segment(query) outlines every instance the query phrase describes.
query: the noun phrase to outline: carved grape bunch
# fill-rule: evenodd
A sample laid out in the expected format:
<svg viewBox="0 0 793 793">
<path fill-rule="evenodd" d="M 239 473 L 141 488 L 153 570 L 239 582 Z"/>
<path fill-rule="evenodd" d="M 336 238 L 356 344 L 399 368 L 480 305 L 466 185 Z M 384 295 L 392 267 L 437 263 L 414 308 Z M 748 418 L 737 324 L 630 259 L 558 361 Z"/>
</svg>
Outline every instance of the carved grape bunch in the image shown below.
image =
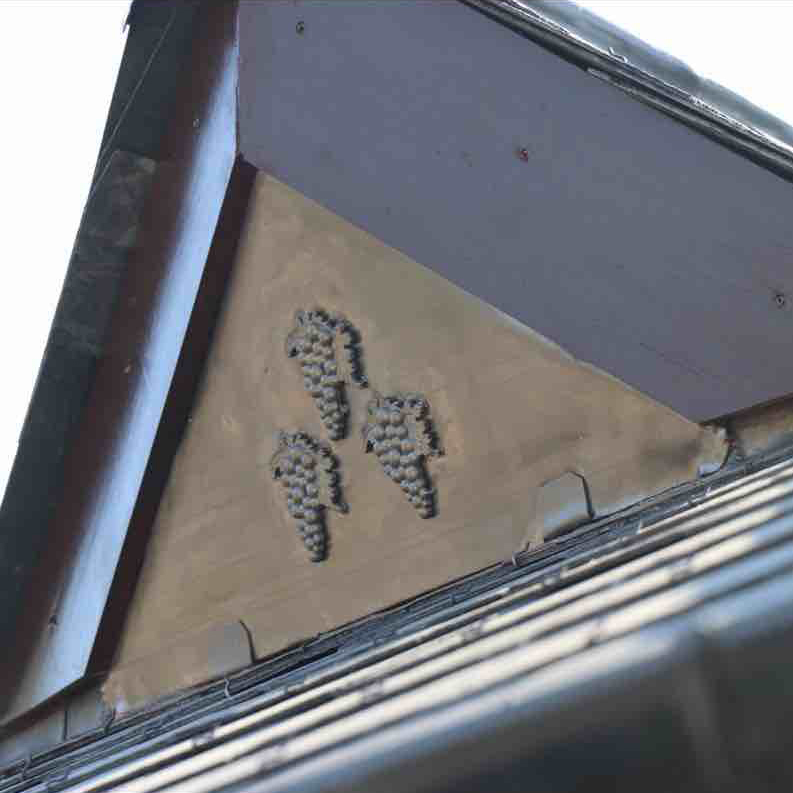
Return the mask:
<svg viewBox="0 0 793 793">
<path fill-rule="evenodd" d="M 294 329 L 287 336 L 286 347 L 287 355 L 299 362 L 305 388 L 314 400 L 323 423 L 331 440 L 340 440 L 346 436 L 349 409 L 346 398 L 345 385 L 354 384 L 360 387 L 366 387 L 367 383 L 362 366 L 359 335 L 351 323 L 343 317 L 316 308 L 308 311 L 300 310 L 296 312 Z"/>
<path fill-rule="evenodd" d="M 321 562 L 326 558 L 328 542 L 325 513 L 327 508 L 343 513 L 348 511 L 342 497 L 337 461 L 329 445 L 320 442 L 303 432 L 280 432 L 278 438 L 278 447 L 270 462 L 273 478 L 281 482 L 290 516 L 298 522 L 298 532 L 313 562 Z"/>
<path fill-rule="evenodd" d="M 386 475 L 399 486 L 422 518 L 432 518 L 436 512 L 435 493 L 426 469 L 426 458 L 440 456 L 442 452 L 432 423 L 428 401 L 421 394 L 398 394 L 384 396 L 376 393 L 367 406 L 368 420 L 362 430 L 366 452 L 374 452 Z"/>
<path fill-rule="evenodd" d="M 294 326 L 286 340 L 286 354 L 299 365 L 305 389 L 313 398 L 331 441 L 346 437 L 349 411 L 345 389 L 346 385 L 369 386 L 362 370 L 360 337 L 353 325 L 343 316 L 316 308 L 296 311 Z M 430 415 L 430 405 L 424 396 L 415 393 L 382 395 L 373 390 L 373 397 L 367 405 L 367 421 L 362 430 L 366 451 L 374 453 L 387 476 L 399 486 L 420 517 L 431 518 L 436 514 L 435 492 L 426 468 L 427 459 L 442 455 Z M 278 448 L 271 461 L 273 477 L 283 484 L 289 514 L 299 522 L 299 533 L 315 562 L 326 559 L 328 542 L 325 520 L 326 508 L 346 511 L 339 488 L 338 463 L 329 446 L 301 431 L 279 434 Z"/>
</svg>

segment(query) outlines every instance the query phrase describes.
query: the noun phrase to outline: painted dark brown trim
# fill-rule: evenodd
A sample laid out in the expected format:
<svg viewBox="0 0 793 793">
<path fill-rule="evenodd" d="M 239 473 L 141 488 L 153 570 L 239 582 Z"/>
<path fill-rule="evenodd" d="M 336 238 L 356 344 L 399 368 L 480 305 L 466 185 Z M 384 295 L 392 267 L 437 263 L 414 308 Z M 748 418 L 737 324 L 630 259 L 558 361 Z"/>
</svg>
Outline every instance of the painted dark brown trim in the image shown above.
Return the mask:
<svg viewBox="0 0 793 793">
<path fill-rule="evenodd" d="M 225 294 L 256 172 L 254 167 L 238 157 L 234 167 L 218 224 L 182 348 L 130 523 L 117 572 L 112 584 L 89 665 L 89 672 L 100 673 L 108 669 L 124 624 L 128 604 L 132 596 L 151 530 L 176 452 L 181 442 L 195 397 L 205 372 L 204 366 Z"/>
<path fill-rule="evenodd" d="M 129 560 L 121 555 L 129 529 L 151 515 L 179 437 L 217 311 L 252 179 L 253 169 L 236 160 L 237 96 L 236 2 L 202 2 L 198 8 L 188 66 L 181 74 L 179 89 L 168 110 L 169 123 L 141 222 L 140 245 L 129 261 L 93 383 L 73 443 L 67 451 L 62 496 L 47 530 L 47 541 L 28 584 L 16 645 L 2 676 L 2 722 L 43 703 L 109 661 L 112 642 L 98 639 L 107 603 L 114 620 L 123 609 L 119 597 L 130 592 L 143 539 L 136 538 Z M 192 330 L 197 335 L 184 344 Z"/>
</svg>

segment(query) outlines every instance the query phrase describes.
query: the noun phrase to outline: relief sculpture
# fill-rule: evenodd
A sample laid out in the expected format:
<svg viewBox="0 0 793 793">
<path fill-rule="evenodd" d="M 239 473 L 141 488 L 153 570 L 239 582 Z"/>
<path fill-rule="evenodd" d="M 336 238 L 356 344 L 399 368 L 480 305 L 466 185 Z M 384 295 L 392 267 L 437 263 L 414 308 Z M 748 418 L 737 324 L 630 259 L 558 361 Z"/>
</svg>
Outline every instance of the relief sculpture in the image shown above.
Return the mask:
<svg viewBox="0 0 793 793">
<path fill-rule="evenodd" d="M 363 373 L 359 333 L 347 319 L 319 308 L 296 311 L 294 325 L 286 340 L 286 354 L 299 364 L 306 390 L 319 410 L 321 419 L 332 442 L 347 436 L 349 416 L 345 387 L 352 384 L 365 389 L 369 385 Z M 362 429 L 365 452 L 374 452 L 386 475 L 398 485 L 421 518 L 432 518 L 437 512 L 436 494 L 426 467 L 428 459 L 442 455 L 426 398 L 418 393 L 396 393 L 384 396 L 375 390 L 367 408 L 367 420 Z M 273 477 L 283 484 L 290 516 L 299 521 L 299 532 L 315 563 L 327 558 L 328 542 L 325 520 L 325 509 L 346 510 L 339 487 L 338 462 L 329 445 L 299 431 L 279 434 L 278 447 L 271 461 Z"/>
<path fill-rule="evenodd" d="M 426 469 L 426 458 L 437 457 L 442 454 L 430 415 L 429 402 L 421 394 L 398 394 L 383 396 L 375 392 L 374 396 L 367 406 L 368 420 L 362 430 L 366 452 L 373 452 L 377 457 L 386 475 L 398 485 L 422 518 L 432 518 L 436 512 L 435 492 Z"/>
<path fill-rule="evenodd" d="M 348 511 L 341 492 L 338 462 L 329 445 L 316 440 L 306 433 L 298 431 L 293 433 L 281 432 L 278 437 L 278 447 L 270 462 L 273 479 L 280 481 L 283 487 L 288 511 L 291 517 L 298 521 L 298 532 L 313 562 L 321 562 L 326 558 L 328 550 L 328 535 L 326 525 L 326 510 L 331 509 L 343 513 Z"/>
<path fill-rule="evenodd" d="M 331 440 L 340 440 L 346 436 L 349 410 L 344 389 L 348 383 L 366 388 L 367 382 L 363 373 L 358 331 L 344 317 L 316 308 L 311 310 L 298 310 L 295 316 L 295 326 L 287 337 L 286 350 L 288 356 L 297 360 L 301 368 L 305 388 L 313 398 Z"/>
</svg>

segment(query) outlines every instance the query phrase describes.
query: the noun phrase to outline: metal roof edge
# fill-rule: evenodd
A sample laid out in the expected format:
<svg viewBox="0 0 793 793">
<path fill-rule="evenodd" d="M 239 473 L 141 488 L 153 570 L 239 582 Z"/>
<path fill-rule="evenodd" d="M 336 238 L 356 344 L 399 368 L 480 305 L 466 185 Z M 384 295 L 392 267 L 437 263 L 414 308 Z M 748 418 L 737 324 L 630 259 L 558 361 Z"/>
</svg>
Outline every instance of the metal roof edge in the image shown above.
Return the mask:
<svg viewBox="0 0 793 793">
<path fill-rule="evenodd" d="M 0 632 L 6 652 L 0 663 L 0 722 L 10 722 L 44 705 L 95 669 L 109 666 L 115 635 L 108 625 L 117 627 L 134 583 L 151 515 L 186 420 L 187 407 L 202 367 L 242 218 L 254 170 L 236 156 L 236 58 L 230 56 L 236 33 L 236 4 L 186 0 L 170 3 L 148 0 L 137 5 L 110 109 L 89 206 L 78 232 L 78 240 L 0 510 L 0 574 Z M 140 171 L 140 176 L 133 191 L 128 182 Z M 236 216 L 223 224 L 226 208 Z"/>
<path fill-rule="evenodd" d="M 734 138 L 731 144 L 762 158 L 769 164 L 784 168 L 788 175 L 793 174 L 793 127 L 730 90 L 697 74 L 686 64 L 568 0 L 463 0 L 469 4 L 519 28 L 530 37 L 544 44 L 563 50 L 567 56 L 589 69 L 596 76 L 601 77 L 657 107 L 690 123 L 697 117 L 709 127 L 714 125 Z M 705 132 L 714 133 L 713 129 L 705 128 Z"/>
</svg>

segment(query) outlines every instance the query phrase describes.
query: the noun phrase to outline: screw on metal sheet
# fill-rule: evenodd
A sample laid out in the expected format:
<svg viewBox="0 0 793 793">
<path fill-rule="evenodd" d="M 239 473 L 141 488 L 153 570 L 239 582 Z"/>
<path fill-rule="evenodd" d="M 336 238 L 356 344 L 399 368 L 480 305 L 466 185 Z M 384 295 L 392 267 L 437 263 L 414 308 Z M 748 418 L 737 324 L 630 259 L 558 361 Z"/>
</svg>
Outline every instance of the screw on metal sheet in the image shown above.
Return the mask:
<svg viewBox="0 0 793 793">
<path fill-rule="evenodd" d="M 775 294 L 774 299 L 775 304 L 780 309 L 785 307 L 787 303 L 787 296 L 783 293 L 780 292 Z"/>
<path fill-rule="evenodd" d="M 302 35 L 305 31 L 305 22 L 303 21 L 298 21 L 296 25 L 296 32 L 297 34 Z"/>
<path fill-rule="evenodd" d="M 520 148 L 517 152 L 518 158 L 524 162 L 528 162 L 529 158 L 529 152 L 527 148 Z"/>
</svg>

